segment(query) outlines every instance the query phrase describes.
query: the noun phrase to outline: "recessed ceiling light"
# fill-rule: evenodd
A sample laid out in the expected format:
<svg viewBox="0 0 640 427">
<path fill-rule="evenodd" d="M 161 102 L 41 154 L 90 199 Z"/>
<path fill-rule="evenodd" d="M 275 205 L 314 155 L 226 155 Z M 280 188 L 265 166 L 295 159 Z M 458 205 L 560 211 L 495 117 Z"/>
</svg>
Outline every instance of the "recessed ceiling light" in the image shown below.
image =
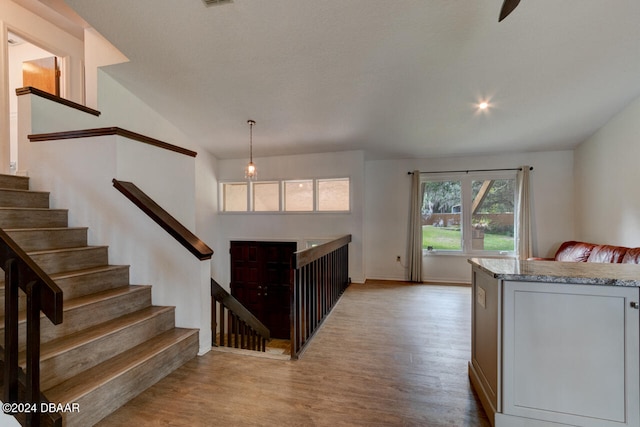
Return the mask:
<svg viewBox="0 0 640 427">
<path fill-rule="evenodd" d="M 489 103 L 485 101 L 478 103 L 478 108 L 481 110 L 485 110 L 489 107 Z"/>
</svg>

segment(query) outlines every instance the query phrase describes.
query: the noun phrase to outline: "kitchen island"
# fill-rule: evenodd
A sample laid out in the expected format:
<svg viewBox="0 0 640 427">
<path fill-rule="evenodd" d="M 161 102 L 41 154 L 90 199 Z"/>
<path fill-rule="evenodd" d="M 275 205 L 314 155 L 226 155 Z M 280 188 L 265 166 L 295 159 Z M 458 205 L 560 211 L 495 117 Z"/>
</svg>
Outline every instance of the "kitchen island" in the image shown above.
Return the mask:
<svg viewBox="0 0 640 427">
<path fill-rule="evenodd" d="M 497 427 L 572 426 L 598 427 L 621 426 L 640 426 L 640 287 L 640 265 L 580 263 L 567 263 L 551 261 L 521 261 L 510 259 L 472 258 L 472 348 L 469 376 L 492 424 Z"/>
</svg>

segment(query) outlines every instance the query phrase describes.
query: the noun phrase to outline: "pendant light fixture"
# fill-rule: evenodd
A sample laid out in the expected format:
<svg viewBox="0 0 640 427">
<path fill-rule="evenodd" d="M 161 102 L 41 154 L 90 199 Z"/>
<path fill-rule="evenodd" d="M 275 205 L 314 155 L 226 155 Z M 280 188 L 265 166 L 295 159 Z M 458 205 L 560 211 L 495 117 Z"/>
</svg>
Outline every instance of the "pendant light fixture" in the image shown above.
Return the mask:
<svg viewBox="0 0 640 427">
<path fill-rule="evenodd" d="M 248 120 L 247 122 L 250 128 L 250 160 L 245 170 L 245 178 L 251 180 L 255 180 L 257 177 L 257 170 L 255 164 L 253 163 L 252 152 L 252 129 L 256 122 L 253 120 Z"/>
</svg>

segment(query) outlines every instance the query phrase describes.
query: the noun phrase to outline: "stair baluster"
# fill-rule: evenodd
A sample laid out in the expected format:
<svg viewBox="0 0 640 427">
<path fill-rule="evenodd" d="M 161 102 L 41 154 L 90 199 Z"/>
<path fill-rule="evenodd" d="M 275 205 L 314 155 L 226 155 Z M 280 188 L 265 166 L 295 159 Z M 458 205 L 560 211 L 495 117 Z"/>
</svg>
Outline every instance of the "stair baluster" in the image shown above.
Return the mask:
<svg viewBox="0 0 640 427">
<path fill-rule="evenodd" d="M 211 279 L 212 311 L 212 330 L 214 335 L 213 346 L 228 347 L 266 352 L 266 344 L 270 339 L 270 333 L 268 329 L 239 302 L 218 284 L 215 280 Z"/>
<path fill-rule="evenodd" d="M 40 402 L 46 402 L 40 394 L 40 313 L 42 312 L 56 325 L 62 323 L 62 291 L 52 280 L 17 244 L 4 230 L 0 229 L 0 260 L 5 270 L 5 330 L 3 379 L 4 383 L 3 401 L 10 404 L 17 403 L 28 406 L 28 410 L 21 413 L 13 413 L 18 420 L 28 426 L 39 427 L 43 416 L 49 425 L 61 426 L 62 420 L 59 414 L 40 413 Z M 19 344 L 18 320 L 19 312 L 19 289 L 23 290 L 27 296 L 26 339 L 26 380 L 20 382 L 20 370 L 18 362 Z M 25 392 L 20 392 L 21 387 Z"/>
<path fill-rule="evenodd" d="M 291 287 L 291 323 L 290 327 L 291 335 L 291 359 L 297 359 L 304 350 L 312 337 L 350 283 L 348 275 L 348 245 L 351 241 L 351 235 L 347 235 L 318 246 L 299 251 L 293 254 L 292 264 L 295 268 L 294 277 L 294 282 Z"/>
</svg>

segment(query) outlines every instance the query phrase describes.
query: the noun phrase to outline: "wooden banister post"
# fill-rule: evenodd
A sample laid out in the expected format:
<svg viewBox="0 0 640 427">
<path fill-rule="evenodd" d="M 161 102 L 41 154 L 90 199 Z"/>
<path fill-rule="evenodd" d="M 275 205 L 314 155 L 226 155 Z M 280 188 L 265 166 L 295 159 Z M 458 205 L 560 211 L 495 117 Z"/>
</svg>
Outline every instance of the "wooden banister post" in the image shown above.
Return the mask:
<svg viewBox="0 0 640 427">
<path fill-rule="evenodd" d="M 26 360 L 26 380 L 27 384 L 26 395 L 26 402 L 30 404 L 35 404 L 35 411 L 30 411 L 26 414 L 28 426 L 39 427 L 40 423 L 40 416 L 39 412 L 40 402 L 40 287 L 38 281 L 31 281 L 26 285 L 27 305 L 27 337 Z"/>
<path fill-rule="evenodd" d="M 18 398 L 18 296 L 19 278 L 17 266 L 17 262 L 14 258 L 6 261 L 4 268 L 5 272 L 5 310 L 4 375 L 4 386 L 3 401 L 6 403 L 12 403 L 17 402 Z"/>
</svg>

